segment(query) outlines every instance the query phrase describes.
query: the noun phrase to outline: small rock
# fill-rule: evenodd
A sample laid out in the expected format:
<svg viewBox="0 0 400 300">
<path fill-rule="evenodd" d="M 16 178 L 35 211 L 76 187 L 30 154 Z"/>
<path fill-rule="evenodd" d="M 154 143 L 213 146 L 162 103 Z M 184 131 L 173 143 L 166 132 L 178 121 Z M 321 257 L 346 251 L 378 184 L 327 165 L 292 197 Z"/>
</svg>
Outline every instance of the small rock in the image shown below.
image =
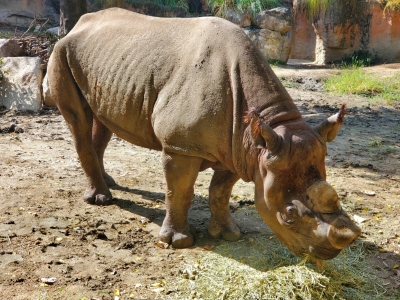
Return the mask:
<svg viewBox="0 0 400 300">
<path fill-rule="evenodd" d="M 365 190 L 362 192 L 366 195 L 370 196 L 374 196 L 377 194 L 373 191 L 367 190 Z"/>
<path fill-rule="evenodd" d="M 59 27 L 52 27 L 54 28 L 50 28 L 45 31 L 51 33 L 53 33 L 51 34 L 58 35 L 59 33 Z"/>
<path fill-rule="evenodd" d="M 230 209 L 235 210 L 236 210 L 240 207 L 240 203 L 238 202 L 231 202 L 229 203 Z"/>
<path fill-rule="evenodd" d="M 353 216 L 354 221 L 360 224 L 366 221 L 367 219 L 364 218 L 360 216 L 356 215 Z"/>
<path fill-rule="evenodd" d="M 49 278 L 41 278 L 41 280 L 40 280 L 42 283 L 51 284 L 55 283 L 57 280 L 55 277 L 51 277 Z"/>
</svg>

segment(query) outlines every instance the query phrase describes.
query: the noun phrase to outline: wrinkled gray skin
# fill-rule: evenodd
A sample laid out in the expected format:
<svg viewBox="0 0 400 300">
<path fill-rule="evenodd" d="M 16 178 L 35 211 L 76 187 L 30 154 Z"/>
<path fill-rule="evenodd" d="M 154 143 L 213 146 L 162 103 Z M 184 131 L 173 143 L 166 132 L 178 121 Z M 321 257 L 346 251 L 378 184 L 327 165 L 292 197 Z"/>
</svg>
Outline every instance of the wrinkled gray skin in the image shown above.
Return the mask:
<svg viewBox="0 0 400 300">
<path fill-rule="evenodd" d="M 282 243 L 299 256 L 309 254 L 320 259 L 333 258 L 360 235 L 360 230 L 341 209 L 336 192 L 326 181 L 325 165 L 326 143 L 334 138 L 343 120 L 344 109 L 315 128 L 306 124 L 292 100 L 281 84 L 260 52 L 237 26 L 218 18 L 164 19 L 140 15 L 120 9 L 111 9 L 83 16 L 73 30 L 56 45 L 48 66 L 48 77 L 51 96 L 45 99 L 45 103 L 59 108 L 72 133 L 76 149 L 88 181 L 84 199 L 89 203 L 99 205 L 112 204 L 112 197 L 108 187 L 116 183 L 104 170 L 103 155 L 112 133 L 134 144 L 163 152 L 162 164 L 166 179 L 166 215 L 160 233 L 160 239 L 178 248 L 189 247 L 194 243 L 193 229 L 188 225 L 187 216 L 194 190 L 193 185 L 199 172 L 207 168 L 215 169 L 209 189 L 209 200 L 211 215 L 208 231 L 211 236 L 233 241 L 239 239 L 240 231 L 229 211 L 229 199 L 233 185 L 241 178 L 255 183 L 255 203 L 260 214 Z M 250 110 L 246 123 L 243 119 Z"/>
</svg>

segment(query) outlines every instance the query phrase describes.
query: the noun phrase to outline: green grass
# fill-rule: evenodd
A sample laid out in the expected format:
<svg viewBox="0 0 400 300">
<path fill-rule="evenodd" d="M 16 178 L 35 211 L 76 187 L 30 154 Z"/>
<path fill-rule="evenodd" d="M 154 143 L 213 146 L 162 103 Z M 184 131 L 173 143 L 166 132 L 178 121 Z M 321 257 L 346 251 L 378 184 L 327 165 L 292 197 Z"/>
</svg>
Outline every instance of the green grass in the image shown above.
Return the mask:
<svg viewBox="0 0 400 300">
<path fill-rule="evenodd" d="M 325 81 L 325 89 L 330 92 L 344 95 L 347 94 L 351 94 L 365 96 L 374 99 L 380 98 L 385 100 L 388 104 L 400 102 L 400 73 L 391 76 L 379 77 L 366 71 L 362 68 L 352 68 L 350 69 L 344 70 L 338 75 L 333 76 Z"/>
</svg>

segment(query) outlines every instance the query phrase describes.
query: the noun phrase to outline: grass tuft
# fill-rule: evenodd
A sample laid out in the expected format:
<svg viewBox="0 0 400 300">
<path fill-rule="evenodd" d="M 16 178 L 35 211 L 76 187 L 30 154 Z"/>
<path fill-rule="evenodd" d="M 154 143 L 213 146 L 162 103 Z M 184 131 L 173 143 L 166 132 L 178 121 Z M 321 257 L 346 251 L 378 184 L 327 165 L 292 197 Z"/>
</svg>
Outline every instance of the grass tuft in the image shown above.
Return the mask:
<svg viewBox="0 0 400 300">
<path fill-rule="evenodd" d="M 390 104 L 398 103 L 400 100 L 400 73 L 391 76 L 379 77 L 366 71 L 361 68 L 352 68 L 347 70 L 343 70 L 339 75 L 335 75 L 325 81 L 325 88 L 327 91 L 339 94 L 352 94 L 364 96 L 375 99 L 381 98 Z"/>
</svg>

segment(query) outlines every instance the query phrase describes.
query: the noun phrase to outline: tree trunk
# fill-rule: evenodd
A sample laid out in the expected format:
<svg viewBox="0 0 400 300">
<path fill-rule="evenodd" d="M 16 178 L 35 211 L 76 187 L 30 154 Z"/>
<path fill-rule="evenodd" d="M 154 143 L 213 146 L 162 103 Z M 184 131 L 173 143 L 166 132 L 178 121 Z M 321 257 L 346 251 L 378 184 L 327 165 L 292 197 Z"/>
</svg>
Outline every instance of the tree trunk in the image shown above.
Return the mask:
<svg viewBox="0 0 400 300">
<path fill-rule="evenodd" d="M 68 33 L 74 26 L 77 22 L 81 16 L 87 12 L 86 0 L 60 0 L 60 24 L 59 35 L 64 35 Z"/>
</svg>

